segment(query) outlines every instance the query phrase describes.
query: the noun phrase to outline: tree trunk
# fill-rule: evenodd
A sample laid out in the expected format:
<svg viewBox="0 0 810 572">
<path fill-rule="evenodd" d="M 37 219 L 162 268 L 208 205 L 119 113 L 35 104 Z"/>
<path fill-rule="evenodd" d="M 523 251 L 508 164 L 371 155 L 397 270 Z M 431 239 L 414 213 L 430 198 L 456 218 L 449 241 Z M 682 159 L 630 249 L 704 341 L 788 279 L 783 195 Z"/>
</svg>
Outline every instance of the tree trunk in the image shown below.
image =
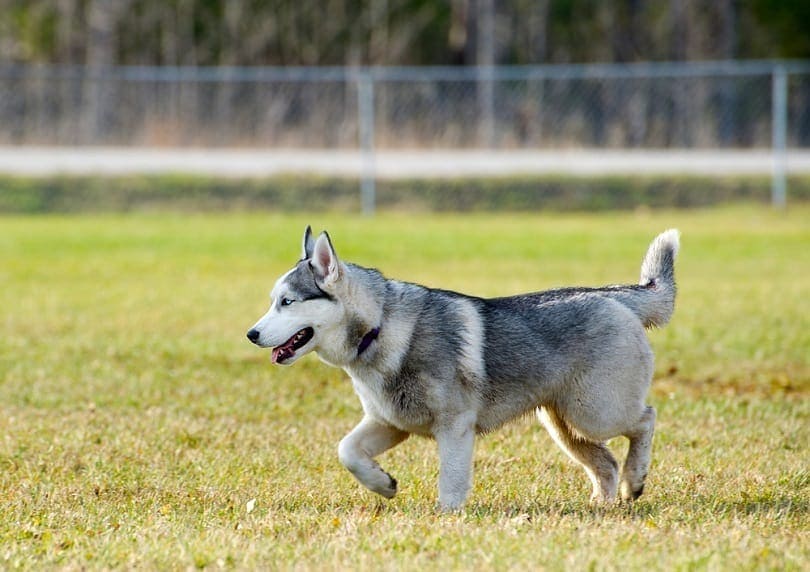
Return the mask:
<svg viewBox="0 0 810 572">
<path fill-rule="evenodd" d="M 738 144 L 736 117 L 737 102 L 738 98 L 736 82 L 736 78 L 723 78 L 720 93 L 719 133 L 720 143 L 724 148 Z M 731 60 L 736 57 L 737 47 L 737 16 L 738 8 L 736 0 L 722 0 L 717 3 L 720 14 L 720 40 L 721 58 Z"/>
<path fill-rule="evenodd" d="M 479 70 L 479 76 L 477 82 L 477 96 L 479 123 L 478 128 L 478 146 L 489 148 L 495 146 L 495 120 L 494 116 L 495 96 L 495 84 L 490 75 L 495 62 L 495 44 L 496 40 L 495 19 L 495 5 L 494 0 L 478 0 L 477 5 L 479 14 L 477 20 L 478 27 L 477 34 L 476 64 Z"/>
<path fill-rule="evenodd" d="M 104 143 L 110 131 L 110 125 L 115 109 L 114 85 L 109 78 L 105 77 L 110 68 L 116 61 L 116 29 L 118 10 L 127 3 L 114 0 L 90 0 L 87 18 L 88 23 L 86 61 L 90 78 L 85 78 L 83 107 L 84 112 L 82 143 L 97 144 Z"/>
</svg>

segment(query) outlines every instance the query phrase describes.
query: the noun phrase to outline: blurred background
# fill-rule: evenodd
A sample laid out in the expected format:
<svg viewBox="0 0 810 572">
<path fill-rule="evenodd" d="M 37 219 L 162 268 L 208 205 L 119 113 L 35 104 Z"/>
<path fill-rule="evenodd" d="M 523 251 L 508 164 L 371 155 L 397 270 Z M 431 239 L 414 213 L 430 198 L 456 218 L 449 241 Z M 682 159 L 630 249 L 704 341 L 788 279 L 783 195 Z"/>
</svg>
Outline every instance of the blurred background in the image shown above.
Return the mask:
<svg viewBox="0 0 810 572">
<path fill-rule="evenodd" d="M 734 199 L 770 201 L 779 206 L 810 197 L 810 3 L 803 0 L 696 1 L 582 0 L 274 0 L 0 0 L 0 173 L 17 177 L 157 175 L 180 173 L 211 178 L 264 180 L 245 201 L 263 206 L 293 204 L 288 186 L 267 179 L 292 176 L 299 188 L 314 190 L 332 206 L 366 210 L 410 202 L 403 189 L 411 188 L 430 209 L 461 204 L 439 188 L 474 187 L 465 205 L 527 205 L 581 208 L 643 204 L 685 206 Z M 41 200 L 24 201 L 7 191 L 0 210 L 46 209 Z M 594 198 L 616 195 L 618 187 L 630 189 L 619 202 Z M 503 195 L 506 188 L 523 188 L 520 201 Z M 212 193 L 198 186 L 199 205 Z M 91 186 L 83 181 L 77 200 Z"/>
<path fill-rule="evenodd" d="M 810 433 L 810 0 L 0 0 L 0 569 L 475 570 L 809 570 Z M 363 414 L 344 374 L 308 356 L 293 368 L 277 368 L 244 335 L 268 308 L 268 290 L 298 257 L 301 231 L 329 229 L 341 259 L 381 269 L 390 277 L 485 297 L 556 288 L 633 282 L 646 245 L 665 228 L 681 229 L 677 308 L 669 327 L 649 333 L 657 364 L 649 401 L 659 413 L 648 491 L 636 505 L 589 509 L 587 479 L 529 418 L 476 443 L 476 485 L 466 514 L 441 517 L 435 513 L 436 448 L 412 438 L 381 460 L 403 484 L 392 505 L 364 492 L 338 462 L 335 446 Z M 610 444 L 623 459 L 625 443 Z"/>
</svg>

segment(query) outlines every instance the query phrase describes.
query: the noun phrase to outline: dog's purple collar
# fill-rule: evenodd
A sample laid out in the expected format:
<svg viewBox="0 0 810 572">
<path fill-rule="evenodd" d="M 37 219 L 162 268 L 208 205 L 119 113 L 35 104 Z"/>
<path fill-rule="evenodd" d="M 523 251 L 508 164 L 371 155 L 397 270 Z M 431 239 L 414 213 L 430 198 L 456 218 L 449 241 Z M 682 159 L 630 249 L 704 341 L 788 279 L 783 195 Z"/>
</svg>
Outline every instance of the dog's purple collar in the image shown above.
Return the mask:
<svg viewBox="0 0 810 572">
<path fill-rule="evenodd" d="M 380 327 L 376 327 L 365 334 L 360 343 L 357 350 L 357 356 L 359 357 L 371 344 L 378 336 L 380 331 Z"/>
</svg>

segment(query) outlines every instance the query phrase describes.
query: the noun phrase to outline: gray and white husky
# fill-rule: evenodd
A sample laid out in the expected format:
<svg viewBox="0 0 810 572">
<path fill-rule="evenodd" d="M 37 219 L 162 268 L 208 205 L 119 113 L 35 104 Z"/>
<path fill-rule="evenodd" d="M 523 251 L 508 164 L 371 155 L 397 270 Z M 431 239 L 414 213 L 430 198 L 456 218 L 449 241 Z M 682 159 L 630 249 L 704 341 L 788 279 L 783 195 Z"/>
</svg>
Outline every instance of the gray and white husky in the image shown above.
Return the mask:
<svg viewBox="0 0 810 572">
<path fill-rule="evenodd" d="M 439 503 L 445 509 L 458 509 L 464 503 L 471 485 L 474 438 L 534 410 L 558 446 L 585 470 L 593 485 L 592 503 L 613 502 L 619 489 L 623 500 L 633 500 L 642 493 L 649 465 L 656 412 L 644 403 L 653 372 L 653 356 L 644 328 L 665 325 L 673 313 L 675 294 L 674 261 L 680 243 L 678 230 L 668 230 L 653 240 L 642 263 L 640 284 L 589 288 L 566 288 L 514 296 L 488 299 L 387 279 L 379 271 L 340 261 L 326 231 L 314 240 L 309 226 L 304 233 L 301 260 L 274 284 L 270 309 L 247 334 L 250 341 L 262 347 L 272 347 L 272 362 L 288 365 L 314 350 L 324 362 L 343 368 L 349 374 L 365 414 L 361 422 L 339 443 L 339 459 L 365 487 L 389 499 L 397 493 L 397 481 L 381 468 L 374 458 L 414 434 L 436 438 L 440 458 Z M 620 435 L 629 438 L 628 454 L 621 472 L 605 442 Z"/>
</svg>

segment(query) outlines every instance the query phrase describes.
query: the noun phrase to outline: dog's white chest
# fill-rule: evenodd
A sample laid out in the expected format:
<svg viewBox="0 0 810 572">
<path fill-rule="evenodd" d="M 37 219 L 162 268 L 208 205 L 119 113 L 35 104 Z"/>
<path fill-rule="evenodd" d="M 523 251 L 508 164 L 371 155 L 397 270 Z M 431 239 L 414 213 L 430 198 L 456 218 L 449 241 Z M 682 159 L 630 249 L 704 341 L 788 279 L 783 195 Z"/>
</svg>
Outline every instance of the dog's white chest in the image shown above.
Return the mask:
<svg viewBox="0 0 810 572">
<path fill-rule="evenodd" d="M 431 424 L 429 414 L 420 419 L 413 419 L 406 415 L 389 400 L 383 390 L 384 381 L 383 376 L 376 372 L 371 373 L 367 372 L 347 371 L 351 377 L 354 389 L 360 400 L 365 413 L 389 425 L 410 433 L 427 436 L 431 435 Z"/>
</svg>

